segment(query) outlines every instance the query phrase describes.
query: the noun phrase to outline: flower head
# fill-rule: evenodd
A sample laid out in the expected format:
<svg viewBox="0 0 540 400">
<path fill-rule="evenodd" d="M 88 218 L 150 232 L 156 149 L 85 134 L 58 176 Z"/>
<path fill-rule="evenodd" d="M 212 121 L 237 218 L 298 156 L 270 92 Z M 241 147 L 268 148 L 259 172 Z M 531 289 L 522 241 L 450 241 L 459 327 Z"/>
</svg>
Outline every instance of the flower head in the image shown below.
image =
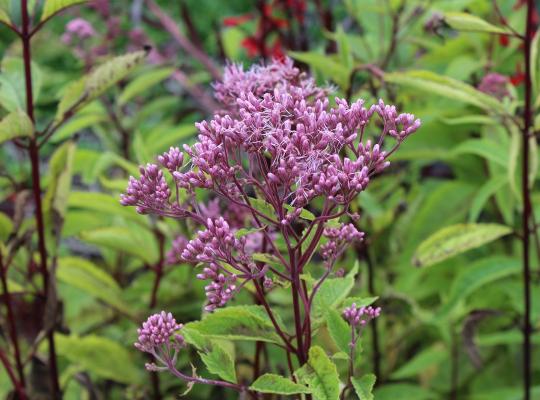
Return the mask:
<svg viewBox="0 0 540 400">
<path fill-rule="evenodd" d="M 478 86 L 478 90 L 479 90 L 500 100 L 501 100 L 505 97 L 510 96 L 510 92 L 509 92 L 507 87 L 511 80 L 506 76 L 496 73 L 487 73 L 482 79 Z"/>
<path fill-rule="evenodd" d="M 75 18 L 69 22 L 66 26 L 66 30 L 62 37 L 62 41 L 66 44 L 71 44 L 74 39 L 83 40 L 87 39 L 95 35 L 95 31 L 91 23 L 84 19 L 80 18 Z"/>
<path fill-rule="evenodd" d="M 162 311 L 161 313 L 153 314 L 143 323 L 141 328 L 138 329 L 138 340 L 135 344 L 136 348 L 142 351 L 151 353 L 155 351 L 157 347 L 169 343 L 173 337 L 174 338 L 177 346 L 184 342 L 182 336 L 174 333 L 182 328 L 182 325 L 177 323 L 172 314 Z"/>
<path fill-rule="evenodd" d="M 363 307 L 365 306 L 359 307 L 354 303 L 350 307 L 344 308 L 343 315 L 345 319 L 351 326 L 356 327 L 362 327 L 366 325 L 369 321 L 376 318 L 380 315 L 381 310 L 380 306 L 375 308 L 371 306 Z"/>
<path fill-rule="evenodd" d="M 134 177 L 130 177 L 128 187 L 125 194 L 121 195 L 121 204 L 125 206 L 127 205 L 136 206 L 138 212 L 143 214 L 152 210 L 163 210 L 168 207 L 170 194 L 170 190 L 161 170 L 154 164 L 147 164 L 147 167 L 140 167 L 140 171 L 141 175 L 139 179 L 135 179 Z"/>
</svg>

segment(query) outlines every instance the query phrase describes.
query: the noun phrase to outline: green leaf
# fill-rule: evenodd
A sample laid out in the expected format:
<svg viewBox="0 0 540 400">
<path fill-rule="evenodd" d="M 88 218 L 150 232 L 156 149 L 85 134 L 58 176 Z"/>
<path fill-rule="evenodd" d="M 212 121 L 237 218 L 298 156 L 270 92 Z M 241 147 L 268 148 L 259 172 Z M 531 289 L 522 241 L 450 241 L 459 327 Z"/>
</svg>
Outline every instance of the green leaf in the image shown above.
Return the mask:
<svg viewBox="0 0 540 400">
<path fill-rule="evenodd" d="M 385 81 L 398 84 L 415 89 L 419 89 L 433 94 L 442 96 L 465 103 L 474 105 L 487 111 L 496 111 L 501 113 L 505 113 L 505 106 L 495 98 L 477 90 L 472 86 L 454 79 L 428 71 L 420 70 L 413 70 L 405 72 L 386 73 L 384 76 Z"/>
<path fill-rule="evenodd" d="M 118 99 L 119 105 L 123 105 L 136 96 L 146 91 L 170 76 L 175 69 L 171 67 L 163 67 L 165 68 L 152 69 L 141 74 L 128 84 L 122 92 Z"/>
<path fill-rule="evenodd" d="M 373 400 L 374 398 L 372 391 L 376 380 L 376 376 L 372 374 L 365 374 L 361 379 L 353 378 L 351 379 L 354 389 L 360 400 Z"/>
<path fill-rule="evenodd" d="M 5 57 L 2 61 L 0 69 L 0 105 L 10 112 L 26 109 L 26 84 L 24 70 L 24 62 L 22 58 L 16 57 Z M 37 63 L 31 61 L 31 68 L 33 96 L 34 102 L 38 102 L 42 84 L 42 73 Z"/>
<path fill-rule="evenodd" d="M 113 278 L 103 270 L 88 260 L 76 257 L 61 257 L 58 262 L 57 277 L 59 281 L 81 290 L 111 306 L 125 313 L 130 314 L 131 307 L 126 304 L 122 299 L 121 289 Z"/>
<path fill-rule="evenodd" d="M 439 395 L 426 388 L 422 387 L 417 384 L 395 383 L 389 383 L 379 386 L 375 391 L 375 399 L 380 400 L 412 399 L 417 400 L 433 400 L 439 398 Z"/>
<path fill-rule="evenodd" d="M 77 192 L 75 191 L 70 193 L 68 200 L 68 205 L 70 209 L 76 209 L 89 210 L 121 217 L 132 220 L 146 226 L 147 224 L 147 219 L 136 213 L 134 213 L 132 208 L 128 208 L 121 205 L 118 198 L 105 193 L 93 192 Z"/>
<path fill-rule="evenodd" d="M 9 11 L 7 7 L 7 3 L 6 5 L 1 2 L 0 3 L 0 23 L 4 23 L 5 25 L 12 26 L 11 21 L 9 15 Z"/>
<path fill-rule="evenodd" d="M 292 380 L 276 374 L 267 373 L 257 378 L 248 389 L 263 393 L 267 393 L 285 395 L 290 395 L 304 393 L 311 393 L 310 389 L 303 385 L 293 382 Z"/>
<path fill-rule="evenodd" d="M 540 28 L 535 34 L 532 41 L 531 46 L 531 80 L 533 87 L 533 93 L 537 95 L 537 100 L 540 99 L 540 92 L 539 94 L 540 85 L 538 73 L 538 69 L 540 68 Z"/>
<path fill-rule="evenodd" d="M 465 154 L 474 154 L 496 163 L 504 167 L 508 166 L 508 156 L 507 149 L 502 145 L 492 140 L 484 139 L 470 139 L 461 143 L 450 152 L 454 156 Z"/>
<path fill-rule="evenodd" d="M 313 394 L 314 399 L 321 400 L 339 400 L 339 377 L 336 366 L 321 347 L 317 346 L 310 347 L 307 363 L 297 370 L 295 373 L 299 381 L 307 385 Z"/>
<path fill-rule="evenodd" d="M 340 351 L 348 355 L 350 351 L 351 333 L 351 329 L 339 312 L 335 310 L 329 310 L 326 316 L 326 320 L 328 332 Z"/>
<path fill-rule="evenodd" d="M 458 224 L 441 229 L 422 242 L 417 249 L 412 261 L 415 266 L 429 266 L 464 252 L 481 246 L 495 240 L 512 232 L 512 229 L 506 226 L 497 224 Z"/>
<path fill-rule="evenodd" d="M 10 235 L 14 228 L 14 225 L 12 221 L 5 213 L 1 212 L 0 213 L 0 241 L 5 243 Z"/>
<path fill-rule="evenodd" d="M 106 120 L 106 115 L 102 114 L 84 114 L 72 119 L 66 123 L 53 134 L 50 141 L 55 142 L 62 141 L 81 131 L 86 128 L 91 127 L 100 123 Z"/>
<path fill-rule="evenodd" d="M 507 178 L 505 175 L 493 177 L 481 186 L 477 193 L 473 199 L 469 212 L 469 223 L 474 223 L 478 218 L 483 208 L 488 200 L 492 196 L 501 188 L 507 183 Z"/>
<path fill-rule="evenodd" d="M 270 319 L 262 306 L 256 306 L 236 306 L 219 309 L 210 314 L 206 315 L 201 321 L 192 322 L 185 325 L 184 329 L 196 331 L 207 338 L 234 340 L 261 341 L 276 343 L 281 343 L 281 338 L 278 336 Z"/>
<path fill-rule="evenodd" d="M 211 341 L 211 348 L 204 351 L 200 351 L 199 354 L 202 360 L 208 369 L 209 372 L 217 375 L 226 381 L 236 383 L 237 381 L 234 359 L 230 353 L 226 351 L 222 343 L 215 341 Z"/>
<path fill-rule="evenodd" d="M 144 51 L 138 51 L 115 57 L 96 68 L 84 77 L 70 84 L 66 88 L 57 108 L 56 121 L 61 121 L 69 115 L 66 114 L 75 112 L 104 93 L 108 89 L 124 78 L 140 64 L 143 62 L 147 53 Z"/>
<path fill-rule="evenodd" d="M 64 217 L 67 209 L 68 198 L 71 190 L 72 168 L 76 145 L 74 141 L 67 141 L 54 152 L 49 163 L 48 186 L 46 194 L 44 198 L 44 207 L 46 211 L 47 221 L 54 235 L 59 238 L 64 221 Z"/>
<path fill-rule="evenodd" d="M 494 256 L 477 261 L 461 272 L 455 279 L 451 287 L 449 296 L 442 309 L 436 316 L 441 319 L 450 313 L 471 294 L 485 285 L 497 280 L 520 272 L 520 262 L 516 259 L 498 256 Z"/>
<path fill-rule="evenodd" d="M 267 228 L 264 226 L 260 228 L 244 228 L 237 230 L 234 234 L 236 238 L 240 238 L 263 230 Z M 267 262 L 266 259 L 270 260 L 270 256 L 269 254 L 259 253 L 254 253 L 256 254 L 264 256 L 265 259 L 264 262 Z M 258 261 L 262 261 L 264 260 L 260 260 Z"/>
<path fill-rule="evenodd" d="M 41 22 L 45 21 L 51 17 L 55 14 L 71 6 L 77 5 L 85 2 L 87 0 L 45 0 L 43 11 L 41 17 Z"/>
<path fill-rule="evenodd" d="M 349 84 L 350 69 L 339 62 L 335 61 L 327 55 L 311 52 L 299 52 L 291 51 L 287 53 L 293 58 L 307 64 L 312 68 L 322 73 L 330 78 L 343 89 L 347 88 Z"/>
<path fill-rule="evenodd" d="M 420 352 L 402 366 L 392 373 L 391 378 L 397 380 L 402 379 L 413 378 L 432 367 L 440 364 L 444 361 L 448 359 L 448 353 L 441 345 L 434 345 Z"/>
<path fill-rule="evenodd" d="M 324 316 L 327 311 L 336 307 L 348 296 L 354 285 L 354 276 L 358 270 L 358 265 L 356 265 L 347 276 L 340 278 L 330 278 L 325 280 L 320 287 L 313 300 L 313 318 L 315 319 Z"/>
<path fill-rule="evenodd" d="M 32 122 L 26 113 L 21 110 L 17 110 L 9 114 L 0 121 L 0 143 L 20 137 L 29 137 L 33 135 L 34 128 Z"/>
<path fill-rule="evenodd" d="M 476 16 L 467 13 L 459 12 L 449 12 L 444 15 L 445 22 L 451 27 L 456 30 L 462 31 L 479 32 L 506 34 L 511 34 L 510 30 L 504 27 L 498 27 Z"/>
<path fill-rule="evenodd" d="M 55 341 L 58 354 L 68 359 L 71 363 L 80 365 L 85 369 L 103 378 L 122 383 L 129 384 L 140 384 L 142 377 L 141 370 L 138 365 L 130 356 L 125 344 L 120 344 L 107 338 L 93 335 L 81 337 L 72 335 L 68 336 L 59 334 L 55 334 Z"/>
<path fill-rule="evenodd" d="M 156 240 L 151 233 L 141 228 L 136 230 L 128 227 L 118 226 L 112 226 L 93 230 L 83 231 L 80 236 L 82 240 L 95 245 L 100 246 L 125 253 L 139 258 L 148 264 L 153 265 L 158 261 L 158 252 Z"/>
</svg>

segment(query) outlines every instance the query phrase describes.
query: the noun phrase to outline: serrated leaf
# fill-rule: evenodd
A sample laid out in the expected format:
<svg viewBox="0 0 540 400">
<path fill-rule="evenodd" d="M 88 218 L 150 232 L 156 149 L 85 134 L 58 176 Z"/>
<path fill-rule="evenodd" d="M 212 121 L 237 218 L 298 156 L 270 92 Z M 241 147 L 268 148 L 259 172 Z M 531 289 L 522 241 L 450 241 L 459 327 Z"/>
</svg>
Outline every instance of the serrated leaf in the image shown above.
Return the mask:
<svg viewBox="0 0 540 400">
<path fill-rule="evenodd" d="M 208 369 L 209 372 L 217 375 L 226 381 L 236 383 L 237 381 L 234 359 L 230 353 L 226 351 L 220 343 L 216 341 L 211 341 L 211 348 L 204 351 L 200 351 L 199 354 L 202 360 Z"/>
<path fill-rule="evenodd" d="M 339 377 L 336 366 L 321 347 L 317 346 L 312 346 L 309 351 L 308 361 L 301 367 L 295 373 L 299 381 L 307 385 L 311 391 L 315 399 L 320 400 L 339 400 Z"/>
<path fill-rule="evenodd" d="M 0 143 L 17 138 L 22 137 L 29 137 L 33 135 L 33 129 L 34 131 L 33 123 L 25 112 L 21 110 L 17 110 L 9 114 L 0 121 Z"/>
<path fill-rule="evenodd" d="M 48 19 L 57 13 L 69 7 L 86 2 L 86 0 L 45 0 L 44 6 L 41 18 L 42 22 Z"/>
<path fill-rule="evenodd" d="M 350 351 L 351 333 L 351 328 L 340 314 L 335 310 L 329 310 L 326 316 L 327 329 L 331 337 L 336 344 L 339 350 L 347 355 L 347 359 Z"/>
<path fill-rule="evenodd" d="M 169 77 L 174 70 L 175 69 L 171 67 L 153 69 L 145 72 L 138 76 L 125 87 L 118 99 L 118 104 L 123 105 L 136 96 L 142 93 Z"/>
<path fill-rule="evenodd" d="M 421 70 L 413 70 L 405 72 L 400 72 L 386 73 L 384 76 L 385 81 L 429 92 L 429 93 L 442 96 L 465 103 L 474 105 L 487 111 L 497 111 L 501 113 L 505 113 L 505 106 L 495 98 L 484 93 L 478 90 L 472 86 L 458 80 L 429 71 Z"/>
<path fill-rule="evenodd" d="M 366 374 L 359 379 L 357 378 L 352 378 L 351 381 L 355 390 L 355 391 L 359 398 L 359 400 L 373 400 L 374 398 L 372 391 L 376 380 L 376 376 L 372 374 Z"/>
<path fill-rule="evenodd" d="M 57 108 L 56 119 L 57 122 L 61 121 L 66 117 L 69 112 L 75 112 L 104 93 L 109 88 L 124 78 L 138 66 L 144 60 L 147 53 L 144 51 L 137 51 L 115 57 L 104 63 L 96 68 L 87 75 L 67 86 Z"/>
<path fill-rule="evenodd" d="M 92 335 L 81 337 L 72 335 L 68 336 L 59 334 L 55 334 L 55 338 L 57 353 L 71 362 L 71 363 L 80 365 L 86 370 L 101 377 L 126 384 L 139 384 L 142 377 L 141 369 L 137 367 L 137 363 L 131 358 L 125 344 L 121 344 L 104 337 Z"/>
<path fill-rule="evenodd" d="M 348 295 L 354 286 L 354 276 L 358 270 L 357 264 L 347 276 L 340 278 L 330 278 L 325 280 L 320 287 L 313 300 L 313 317 L 314 319 L 322 317 L 329 309 L 333 309 L 339 305 Z"/>
<path fill-rule="evenodd" d="M 201 321 L 192 322 L 185 325 L 184 329 L 196 331 L 207 338 L 234 340 L 261 341 L 275 343 L 281 343 L 281 339 L 275 332 L 273 324 L 262 306 L 256 306 L 236 306 L 219 309 L 210 314 L 206 315 Z"/>
<path fill-rule="evenodd" d="M 290 395 L 304 393 L 311 393 L 311 390 L 306 386 L 293 382 L 292 380 L 276 374 L 267 373 L 257 378 L 255 382 L 253 382 L 249 389 L 255 391 L 262 393 L 267 393 L 285 395 Z"/>
<path fill-rule="evenodd" d="M 509 29 L 491 24 L 479 17 L 467 13 L 459 12 L 449 12 L 444 15 L 445 22 L 451 27 L 456 30 L 463 31 L 508 34 L 512 33 Z"/>
<path fill-rule="evenodd" d="M 417 249 L 412 261 L 415 266 L 429 266 L 437 263 L 456 255 L 481 246 L 495 240 L 512 232 L 512 229 L 506 226 L 497 224 L 458 224 L 441 229 L 422 242 Z"/>
<path fill-rule="evenodd" d="M 81 290 L 111 306 L 125 313 L 130 314 L 130 308 L 122 299 L 121 290 L 115 280 L 108 274 L 90 261 L 76 257 L 61 257 L 58 262 L 57 277 L 59 281 Z"/>
</svg>

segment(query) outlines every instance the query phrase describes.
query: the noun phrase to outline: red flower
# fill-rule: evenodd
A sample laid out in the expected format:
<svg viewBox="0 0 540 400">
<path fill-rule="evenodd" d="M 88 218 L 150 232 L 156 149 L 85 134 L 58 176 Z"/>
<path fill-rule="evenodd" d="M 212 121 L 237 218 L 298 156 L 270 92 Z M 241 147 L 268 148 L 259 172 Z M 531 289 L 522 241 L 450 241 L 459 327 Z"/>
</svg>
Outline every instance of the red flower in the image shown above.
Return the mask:
<svg viewBox="0 0 540 400">
<path fill-rule="evenodd" d="M 508 47 L 510 40 L 508 36 L 504 35 L 499 35 L 499 44 L 503 47 Z"/>
<path fill-rule="evenodd" d="M 242 40 L 241 45 L 244 49 L 245 48 L 249 57 L 254 57 L 258 55 L 260 49 L 258 40 L 254 37 L 246 37 L 246 38 Z"/>
<path fill-rule="evenodd" d="M 238 15 L 240 16 L 225 17 L 223 20 L 223 25 L 226 27 L 233 27 L 244 23 L 252 19 L 253 19 L 253 15 L 248 13 L 249 14 Z"/>
</svg>

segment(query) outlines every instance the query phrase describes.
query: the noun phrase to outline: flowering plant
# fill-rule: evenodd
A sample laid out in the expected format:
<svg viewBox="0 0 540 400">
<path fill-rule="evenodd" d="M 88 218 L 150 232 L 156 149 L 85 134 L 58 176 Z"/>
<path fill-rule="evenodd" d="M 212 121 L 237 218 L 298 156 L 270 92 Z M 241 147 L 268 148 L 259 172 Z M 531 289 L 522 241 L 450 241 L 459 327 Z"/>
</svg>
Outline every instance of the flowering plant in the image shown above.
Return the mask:
<svg viewBox="0 0 540 400">
<path fill-rule="evenodd" d="M 257 65 L 246 71 L 236 64 L 227 67 L 222 81 L 215 84 L 216 98 L 223 107 L 210 121 L 198 122 L 199 140 L 192 146 L 184 145 L 185 154 L 178 148 L 172 148 L 157 158 L 158 163 L 141 166 L 139 179 L 132 177 L 120 203 L 135 207 L 139 213 L 186 220 L 201 228 L 190 240 L 181 236 L 174 242 L 168 258 L 172 262 L 188 263 L 200 270 L 196 277 L 209 282 L 206 288 L 207 303 L 204 309 L 208 314 L 200 321 L 181 325 L 168 313 L 152 315 L 139 331 L 138 349 L 153 355 L 155 361 L 146 367 L 154 371 L 168 370 L 188 383 L 208 383 L 250 393 L 304 394 L 322 399 L 344 397 L 348 389 L 373 380 L 369 377 L 361 380 L 354 377 L 355 348 L 361 327 L 370 319 L 378 316 L 381 309 L 354 303 L 347 295 L 352 288 L 355 268 L 346 276 L 335 267 L 347 246 L 365 236 L 357 227 L 358 215 L 351 212 L 350 203 L 366 188 L 373 177 L 389 166 L 388 158 L 408 136 L 419 128 L 421 122 L 410 114 L 399 114 L 394 106 L 386 105 L 382 100 L 367 108 L 362 99 L 351 103 L 337 97 L 332 105 L 327 95 L 332 89 L 318 87 L 313 79 L 294 67 L 290 59 L 265 65 Z M 253 383 L 238 382 L 231 355 L 211 341 L 217 339 L 257 341 Z M 340 390 L 337 369 L 324 350 L 315 344 L 314 334 L 325 325 L 350 362 L 347 383 Z M 198 349 L 209 371 L 220 376 L 224 380 L 210 380 L 178 371 L 175 365 L 179 350 L 189 344 Z M 271 342 L 284 349 L 290 378 L 260 373 L 260 348 Z M 250 293 L 256 305 L 226 305 L 240 297 L 241 290 Z M 284 301 L 292 305 L 292 315 L 276 312 Z M 335 318 L 335 308 L 348 305 L 342 318 Z M 311 267 L 313 259 L 322 261 L 322 268 Z M 375 126 L 375 140 L 367 139 Z M 200 200 L 205 194 L 208 202 L 204 205 Z M 389 136 L 394 143 L 386 143 Z"/>
</svg>

